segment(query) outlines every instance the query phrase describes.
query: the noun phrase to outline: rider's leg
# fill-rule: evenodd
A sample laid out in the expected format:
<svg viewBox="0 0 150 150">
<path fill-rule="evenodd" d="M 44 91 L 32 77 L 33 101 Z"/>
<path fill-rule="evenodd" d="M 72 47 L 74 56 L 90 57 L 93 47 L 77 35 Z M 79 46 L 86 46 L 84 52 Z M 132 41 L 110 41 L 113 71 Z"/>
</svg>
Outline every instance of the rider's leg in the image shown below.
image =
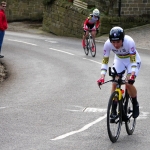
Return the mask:
<svg viewBox="0 0 150 150">
<path fill-rule="evenodd" d="M 91 34 L 94 41 L 95 41 L 96 33 L 96 29 L 95 25 L 93 26 L 91 26 L 91 30 L 92 30 Z"/>
<path fill-rule="evenodd" d="M 94 43 L 95 42 L 96 30 L 93 30 L 91 33 Z M 95 51 L 95 47 L 93 43 L 92 47 L 92 51 Z"/>
<path fill-rule="evenodd" d="M 117 116 L 117 109 L 118 101 L 118 97 L 115 98 L 114 96 L 112 103 L 112 105 L 110 117 L 110 122 L 113 123 L 114 123 Z M 115 91 L 116 87 L 116 83 L 112 83 L 112 88 L 111 93 L 113 93 Z"/>
<path fill-rule="evenodd" d="M 85 40 L 87 38 L 88 34 L 88 30 L 84 29 L 84 32 L 82 40 L 82 45 L 84 49 L 86 45 Z M 90 27 L 86 26 L 87 29 Z"/>
<path fill-rule="evenodd" d="M 84 31 L 82 42 L 83 49 L 84 47 L 85 49 L 86 43 L 85 45 L 85 40 L 88 35 L 88 31 Z"/>
<path fill-rule="evenodd" d="M 91 33 L 92 36 L 94 41 L 95 41 L 96 34 L 96 30 L 93 30 Z"/>
<path fill-rule="evenodd" d="M 137 92 L 136 87 L 132 84 L 128 84 L 127 82 L 126 87 L 127 89 L 130 96 L 131 96 L 133 105 L 133 118 L 137 118 L 139 115 L 139 104 L 137 100 Z M 132 64 L 128 65 L 127 70 L 128 74 L 127 77 L 128 81 L 130 76 L 131 70 L 131 65 Z M 137 66 L 135 72 L 136 77 L 137 77 L 140 67 L 140 63 L 137 63 Z"/>
<path fill-rule="evenodd" d="M 126 86 L 127 89 L 130 96 L 131 96 L 133 105 L 133 118 L 137 118 L 139 115 L 139 104 L 137 100 L 137 91 L 134 85 L 130 84 L 127 83 Z M 126 78 L 129 79 L 129 77 Z"/>
<path fill-rule="evenodd" d="M 129 85 L 127 82 L 126 87 L 130 96 L 132 97 L 136 97 L 137 95 L 137 91 L 134 85 L 130 84 Z M 129 79 L 129 78 L 130 77 L 126 78 Z"/>
<path fill-rule="evenodd" d="M 85 36 L 86 32 L 85 30 L 83 35 L 82 42 L 82 46 L 84 49 L 85 45 Z"/>
</svg>

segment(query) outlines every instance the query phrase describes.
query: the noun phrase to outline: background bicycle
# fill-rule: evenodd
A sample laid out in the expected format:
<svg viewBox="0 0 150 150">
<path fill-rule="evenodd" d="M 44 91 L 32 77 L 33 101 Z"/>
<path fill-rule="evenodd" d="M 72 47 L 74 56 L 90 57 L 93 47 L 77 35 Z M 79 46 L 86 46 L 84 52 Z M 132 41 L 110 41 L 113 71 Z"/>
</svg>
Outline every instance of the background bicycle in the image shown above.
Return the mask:
<svg viewBox="0 0 150 150">
<path fill-rule="evenodd" d="M 90 52 L 93 58 L 94 57 L 96 56 L 96 45 L 95 41 L 92 36 L 91 33 L 92 30 L 89 29 L 88 37 L 86 38 L 85 43 L 86 45 L 84 49 L 85 54 L 88 55 L 89 54 L 89 50 Z"/>
<path fill-rule="evenodd" d="M 133 111 L 133 106 L 131 97 L 130 97 L 126 88 L 126 85 L 124 91 L 121 86 L 127 82 L 126 79 L 123 79 L 123 74 L 126 72 L 124 71 L 118 74 L 117 73 L 114 67 L 112 72 L 110 66 L 109 69 L 109 76 L 113 77 L 112 78 L 112 80 L 107 80 L 109 81 L 104 82 L 104 84 L 110 82 L 116 82 L 117 86 L 116 89 L 111 95 L 108 102 L 107 111 L 107 129 L 109 138 L 113 143 L 117 141 L 119 137 L 121 129 L 122 124 L 125 123 L 125 125 L 126 131 L 128 135 L 132 135 L 134 131 L 136 123 L 136 119 L 132 117 Z"/>
</svg>

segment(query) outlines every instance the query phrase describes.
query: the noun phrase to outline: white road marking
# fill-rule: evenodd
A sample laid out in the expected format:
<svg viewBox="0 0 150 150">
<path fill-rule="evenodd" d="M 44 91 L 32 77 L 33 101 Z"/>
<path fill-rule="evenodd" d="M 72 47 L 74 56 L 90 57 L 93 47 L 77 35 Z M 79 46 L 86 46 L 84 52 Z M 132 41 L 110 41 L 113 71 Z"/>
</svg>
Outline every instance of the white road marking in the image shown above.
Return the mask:
<svg viewBox="0 0 150 150">
<path fill-rule="evenodd" d="M 0 109 L 5 109 L 7 107 L 0 107 Z"/>
<path fill-rule="evenodd" d="M 82 132 L 86 130 L 95 124 L 101 121 L 106 118 L 107 114 L 106 114 L 102 117 L 101 117 L 94 121 L 84 126 L 80 129 L 75 131 L 72 131 L 68 133 L 64 134 L 53 139 L 50 139 L 54 141 L 55 140 L 60 140 L 65 138 L 69 136 L 77 133 Z"/>
<path fill-rule="evenodd" d="M 66 109 L 67 111 L 78 112 L 100 112 L 101 113 L 106 112 L 107 109 L 96 108 L 90 107 L 81 107 L 78 109 Z"/>
<path fill-rule="evenodd" d="M 36 44 L 26 42 L 17 40 L 9 39 L 7 40 L 12 41 L 22 43 L 30 45 L 37 46 Z"/>
<path fill-rule="evenodd" d="M 64 53 L 71 55 L 75 55 L 74 54 L 64 51 L 52 48 L 48 48 L 54 51 L 56 51 Z"/>
<path fill-rule="evenodd" d="M 105 112 L 108 110 L 106 109 L 104 109 L 96 108 L 88 107 L 86 108 L 82 111 L 87 112 L 102 112 L 100 113 Z"/>
<path fill-rule="evenodd" d="M 55 43 L 59 43 L 57 41 L 53 41 L 45 40 L 46 42 Z"/>
<path fill-rule="evenodd" d="M 66 109 L 67 111 L 76 112 L 83 112 L 83 110 L 76 110 Z"/>
<path fill-rule="evenodd" d="M 74 105 L 72 106 L 77 108 L 75 109 L 65 109 L 68 111 L 81 112 L 83 112 L 85 109 L 85 107 L 81 106 L 74 106 Z"/>
<path fill-rule="evenodd" d="M 149 113 L 150 112 L 140 112 L 140 114 L 138 118 L 136 119 L 146 119 L 148 117 Z"/>
<path fill-rule="evenodd" d="M 90 59 L 84 58 L 82 58 L 92 62 L 99 64 L 103 64 L 101 63 Z"/>
</svg>

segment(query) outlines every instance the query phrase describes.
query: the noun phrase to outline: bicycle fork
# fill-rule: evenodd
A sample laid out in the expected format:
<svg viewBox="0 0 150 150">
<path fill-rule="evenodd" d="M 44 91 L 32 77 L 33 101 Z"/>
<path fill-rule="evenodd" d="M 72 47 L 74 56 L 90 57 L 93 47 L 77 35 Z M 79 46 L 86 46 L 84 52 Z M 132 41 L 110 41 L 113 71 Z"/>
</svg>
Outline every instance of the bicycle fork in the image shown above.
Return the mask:
<svg viewBox="0 0 150 150">
<path fill-rule="evenodd" d="M 92 43 L 91 38 L 92 40 L 92 35 L 90 34 L 88 38 L 88 44 L 89 48 L 88 46 L 89 50 L 92 46 Z"/>
<path fill-rule="evenodd" d="M 119 118 L 120 118 L 120 120 L 122 125 L 122 117 L 124 113 L 124 107 L 123 107 L 123 93 L 124 93 L 124 90 L 121 89 L 119 88 L 116 88 L 115 92 L 117 92 L 118 94 L 117 98 L 114 98 L 114 100 L 113 100 L 113 105 L 114 105 L 113 107 L 114 107 L 114 109 L 117 109 L 117 103 L 119 104 L 119 110 L 118 110 L 118 115 L 120 116 Z M 115 102 L 115 101 L 117 101 Z M 116 105 L 116 106 L 115 106 Z M 116 107 L 116 108 L 115 107 Z"/>
<path fill-rule="evenodd" d="M 118 92 L 119 96 L 119 100 L 118 98 L 119 102 L 122 98 L 122 95 L 124 92 L 122 89 L 118 88 L 114 91 Z"/>
</svg>

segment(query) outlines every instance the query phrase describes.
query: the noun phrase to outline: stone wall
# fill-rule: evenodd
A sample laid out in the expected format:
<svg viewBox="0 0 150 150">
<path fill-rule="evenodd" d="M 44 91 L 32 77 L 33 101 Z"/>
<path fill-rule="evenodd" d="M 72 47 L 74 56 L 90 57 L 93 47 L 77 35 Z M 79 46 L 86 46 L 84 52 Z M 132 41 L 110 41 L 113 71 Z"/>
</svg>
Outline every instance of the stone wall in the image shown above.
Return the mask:
<svg viewBox="0 0 150 150">
<path fill-rule="evenodd" d="M 72 3 L 68 3 L 62 2 L 58 0 L 56 0 L 52 6 L 48 7 L 46 7 L 43 16 L 43 29 L 49 32 L 53 33 L 57 35 L 66 36 L 79 37 L 81 38 L 83 34 L 83 22 L 87 17 L 90 13 L 88 10 L 85 10 L 72 5 Z"/>
<path fill-rule="evenodd" d="M 114 15 L 118 16 L 119 12 L 118 14 L 119 8 L 119 1 L 121 1 L 121 16 L 143 16 L 150 15 L 150 0 L 81 0 L 83 1 L 96 6 L 97 7 L 104 13 L 105 11 L 105 14 L 107 10 L 109 7 L 109 14 L 110 16 L 114 16 Z M 111 6 L 115 5 L 114 6 L 114 7 Z"/>
<path fill-rule="evenodd" d="M 121 16 L 145 16 L 150 15 L 150 0 L 121 0 Z M 117 4 L 116 2 L 114 9 L 117 10 L 118 10 L 118 4 L 119 0 L 117 0 Z"/>
<path fill-rule="evenodd" d="M 44 1 L 42 0 L 6 0 L 7 4 L 6 14 L 7 16 L 8 21 L 13 21 L 30 20 L 42 20 L 43 16 L 44 7 L 42 2 Z"/>
<path fill-rule="evenodd" d="M 43 29 L 49 32 L 53 33 L 57 35 L 68 36 L 80 37 L 81 39 L 83 32 L 83 22 L 86 18 L 92 11 L 92 8 L 90 9 L 85 10 L 72 5 L 72 3 L 67 0 L 56 0 L 52 5 L 48 6 L 43 6 L 43 0 L 6 0 L 7 2 L 7 7 L 6 12 L 9 23 L 11 21 L 25 21 L 23 20 L 42 21 L 43 19 Z M 102 11 L 100 12 L 107 11 L 107 6 L 109 9 L 109 13 L 112 18 L 111 19 L 106 17 L 107 16 L 102 13 L 101 14 L 101 24 L 100 35 L 107 33 L 112 26 L 117 25 L 121 25 L 125 28 L 129 28 L 149 23 L 150 7 L 150 0 L 121 0 L 122 4 L 121 5 L 121 17 L 116 19 L 117 18 L 113 18 L 118 16 L 118 4 L 119 0 L 113 0 L 114 4 L 113 8 L 111 3 L 110 5 L 110 0 L 95 0 L 95 2 L 92 0 L 83 0 L 88 3 L 94 5 L 91 7 L 96 7 L 100 9 Z M 143 21 L 143 16 L 145 15 L 148 19 Z M 131 16 L 128 18 L 123 19 L 126 16 Z M 142 16 L 142 17 L 137 19 L 138 16 Z M 105 19 L 102 18 L 107 18 Z"/>
</svg>

